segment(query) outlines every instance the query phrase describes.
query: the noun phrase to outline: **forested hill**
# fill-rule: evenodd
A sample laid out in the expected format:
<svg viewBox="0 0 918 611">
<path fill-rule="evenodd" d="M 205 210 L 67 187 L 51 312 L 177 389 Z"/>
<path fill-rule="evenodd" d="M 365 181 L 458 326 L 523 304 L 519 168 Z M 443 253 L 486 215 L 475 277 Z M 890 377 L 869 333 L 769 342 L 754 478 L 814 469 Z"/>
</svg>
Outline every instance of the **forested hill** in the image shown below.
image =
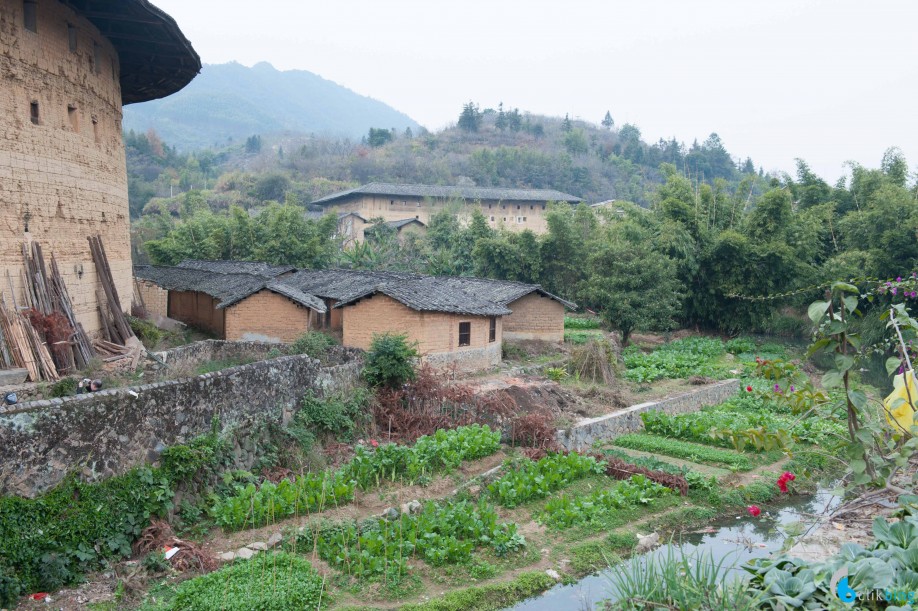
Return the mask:
<svg viewBox="0 0 918 611">
<path fill-rule="evenodd" d="M 377 100 L 363 96 L 310 72 L 301 70 L 279 71 L 267 63 L 260 63 L 250 68 L 234 63 L 215 65 L 206 65 L 199 76 L 181 91 L 167 98 L 128 106 L 124 110 L 124 129 L 144 132 L 153 127 L 164 140 L 183 151 L 223 145 L 257 134 L 268 134 L 285 132 L 312 133 L 359 138 L 372 126 L 383 126 L 401 131 L 408 127 L 417 130 L 418 124 L 408 116 Z"/>
<path fill-rule="evenodd" d="M 657 188 L 663 181 L 659 165 L 669 162 L 697 185 L 708 184 L 720 193 L 743 191 L 744 198 L 761 194 L 762 177 L 750 158 L 733 157 L 716 134 L 688 145 L 673 140 L 644 143 L 638 125 L 617 125 L 610 114 L 594 123 L 525 113 L 514 108 L 480 109 L 470 102 L 457 111 L 457 124 L 434 134 L 418 127 L 393 131 L 387 124 L 376 124 L 354 139 L 312 135 L 272 135 L 256 130 L 232 144 L 182 155 L 163 143 L 174 145 L 157 126 L 155 133 L 129 132 L 126 137 L 132 216 L 137 217 L 153 196 L 164 197 L 194 188 L 212 191 L 205 196 L 213 209 L 224 208 L 229 201 L 247 208 L 263 205 L 267 198 L 283 201 L 288 193 L 302 205 L 333 191 L 373 181 L 400 183 L 554 189 L 574 194 L 592 202 L 616 199 L 649 206 Z M 284 188 L 258 188 L 255 183 L 266 182 Z"/>
</svg>

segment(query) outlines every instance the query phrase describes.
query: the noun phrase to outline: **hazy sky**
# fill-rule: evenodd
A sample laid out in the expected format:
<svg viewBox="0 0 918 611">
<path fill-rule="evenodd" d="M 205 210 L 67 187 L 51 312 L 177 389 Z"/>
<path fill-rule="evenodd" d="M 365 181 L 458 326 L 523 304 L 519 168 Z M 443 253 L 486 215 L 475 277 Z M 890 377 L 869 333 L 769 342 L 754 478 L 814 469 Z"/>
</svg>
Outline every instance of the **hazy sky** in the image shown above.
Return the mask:
<svg viewBox="0 0 918 611">
<path fill-rule="evenodd" d="M 393 106 L 434 131 L 456 121 L 462 104 L 472 99 L 483 108 L 499 104 L 535 113 L 584 119 L 598 123 L 609 109 L 616 123 L 634 122 L 648 141 L 672 137 L 689 144 L 716 131 L 734 156 L 748 156 L 767 170 L 793 171 L 795 157 L 802 157 L 830 183 L 843 174 L 847 159 L 876 167 L 886 147 L 900 146 L 914 171 L 918 165 L 918 1 L 810 0 L 751 2 L 740 0 L 605 1 L 355 0 L 153 0 L 175 18 L 206 63 L 237 61 L 248 66 L 266 60 L 279 69 L 304 69 Z"/>
</svg>

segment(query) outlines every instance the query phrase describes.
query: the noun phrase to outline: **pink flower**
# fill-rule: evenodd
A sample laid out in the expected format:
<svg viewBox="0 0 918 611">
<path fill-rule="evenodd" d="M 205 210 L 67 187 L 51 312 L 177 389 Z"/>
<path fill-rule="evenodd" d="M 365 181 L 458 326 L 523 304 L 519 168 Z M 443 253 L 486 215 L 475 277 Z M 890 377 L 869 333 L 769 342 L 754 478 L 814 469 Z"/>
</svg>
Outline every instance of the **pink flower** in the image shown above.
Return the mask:
<svg viewBox="0 0 918 611">
<path fill-rule="evenodd" d="M 896 278 L 896 282 L 902 282 L 902 280 L 901 276 Z"/>
<path fill-rule="evenodd" d="M 751 505 L 747 507 L 747 509 L 748 513 L 753 517 L 757 517 L 761 514 L 761 510 L 758 506 L 754 505 Z"/>
<path fill-rule="evenodd" d="M 795 386 L 793 385 L 791 385 L 789 389 L 790 391 L 791 392 L 795 392 Z"/>
<path fill-rule="evenodd" d="M 375 440 L 370 440 L 370 445 L 375 448 L 379 447 L 379 443 Z"/>
<path fill-rule="evenodd" d="M 753 389 L 751 385 L 747 385 L 746 390 L 748 392 L 752 392 L 753 390 Z"/>
</svg>

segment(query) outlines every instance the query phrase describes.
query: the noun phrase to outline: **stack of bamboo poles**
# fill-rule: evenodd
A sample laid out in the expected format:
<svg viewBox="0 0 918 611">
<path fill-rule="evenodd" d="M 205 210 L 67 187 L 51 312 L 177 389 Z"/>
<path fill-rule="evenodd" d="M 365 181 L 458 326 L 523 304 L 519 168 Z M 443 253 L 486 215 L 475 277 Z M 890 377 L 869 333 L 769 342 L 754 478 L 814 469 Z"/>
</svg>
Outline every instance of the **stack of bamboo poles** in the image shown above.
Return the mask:
<svg viewBox="0 0 918 611">
<path fill-rule="evenodd" d="M 88 239 L 99 282 L 105 295 L 98 294 L 99 311 L 102 324 L 102 331 L 106 341 L 122 345 L 127 345 L 129 339 L 135 337 L 126 317 L 122 311 L 116 286 L 113 279 L 106 254 L 100 236 L 89 236 Z"/>
<path fill-rule="evenodd" d="M 12 308 L 8 303 L 6 295 L 0 291 L 0 327 L 8 351 L 14 364 L 29 371 L 29 380 L 36 381 L 44 380 L 55 381 L 59 379 L 57 369 L 48 349 L 28 320 L 20 311 L 14 299 Z"/>
<path fill-rule="evenodd" d="M 97 292 L 97 299 L 101 323 L 102 338 L 94 341 L 93 346 L 103 357 L 103 361 L 110 362 L 131 358 L 130 369 L 136 368 L 145 351 L 143 345 L 135 336 L 126 317 L 121 308 L 118 294 L 101 238 L 97 236 L 90 236 L 88 239 L 102 292 Z"/>
<path fill-rule="evenodd" d="M 58 357 L 58 369 L 62 371 L 80 369 L 88 365 L 94 355 L 90 340 L 83 327 L 76 319 L 70 297 L 62 277 L 55 256 L 51 256 L 50 274 L 48 274 L 40 244 L 32 241 L 31 245 L 22 244 L 24 263 L 24 297 L 27 305 L 44 315 L 49 315 L 56 312 L 63 316 L 71 330 L 71 336 L 65 341 L 59 341 L 53 354 Z"/>
</svg>

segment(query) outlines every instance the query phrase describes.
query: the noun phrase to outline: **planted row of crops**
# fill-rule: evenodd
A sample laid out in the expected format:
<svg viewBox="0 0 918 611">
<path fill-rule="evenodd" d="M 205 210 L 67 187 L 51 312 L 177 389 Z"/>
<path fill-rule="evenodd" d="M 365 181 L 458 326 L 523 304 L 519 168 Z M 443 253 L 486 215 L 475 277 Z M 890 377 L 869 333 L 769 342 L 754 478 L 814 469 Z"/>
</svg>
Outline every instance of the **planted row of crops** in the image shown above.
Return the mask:
<svg viewBox="0 0 918 611">
<path fill-rule="evenodd" d="M 562 454 L 551 454 L 537 461 L 527 461 L 515 467 L 498 480 L 490 484 L 487 489 L 488 494 L 501 506 L 511 508 L 530 501 L 543 498 L 578 479 L 591 475 L 599 475 L 605 473 L 605 463 L 597 461 L 592 457 L 571 453 L 566 455 Z"/>
<path fill-rule="evenodd" d="M 361 522 L 344 522 L 324 525 L 314 530 L 305 530 L 296 538 L 296 547 L 301 551 L 309 553 L 315 550 L 321 558 L 347 575 L 360 579 L 383 579 L 388 582 L 399 582 L 406 574 L 409 560 L 422 560 L 435 567 L 468 561 L 475 549 L 488 548 L 500 557 L 525 547 L 525 538 L 517 532 L 516 524 L 502 522 L 493 506 L 483 499 L 476 502 L 468 500 L 446 501 L 441 503 L 427 502 L 420 513 L 415 515 L 404 513 L 392 520 L 381 517 Z"/>
<path fill-rule="evenodd" d="M 412 447 L 386 443 L 372 451 L 363 446 L 358 446 L 354 458 L 336 471 L 303 474 L 293 481 L 284 480 L 277 484 L 267 481 L 257 487 L 253 484 L 236 486 L 232 495 L 214 501 L 210 512 L 216 523 L 225 529 L 235 529 L 260 527 L 290 516 L 321 511 L 348 503 L 353 500 L 355 488 L 367 489 L 388 482 L 416 483 L 436 473 L 452 471 L 465 461 L 478 459 L 496 453 L 500 447 L 500 431 L 492 431 L 489 427 L 475 424 L 450 430 L 439 430 L 435 435 L 420 437 Z"/>
<path fill-rule="evenodd" d="M 670 489 L 650 480 L 642 475 L 634 475 L 628 480 L 622 480 L 610 488 L 597 490 L 587 495 L 570 495 L 564 494 L 548 500 L 545 505 L 541 520 L 550 527 L 561 529 L 580 524 L 599 524 L 615 512 L 626 508 L 647 505 L 657 498 L 672 492 Z"/>
<path fill-rule="evenodd" d="M 727 372 L 726 367 L 717 364 L 717 360 L 726 353 L 724 342 L 716 339 L 693 337 L 673 341 L 658 348 L 650 353 L 645 353 L 635 346 L 627 348 L 623 353 L 623 359 L 627 369 L 624 374 L 625 378 L 642 384 L 665 378 L 683 378 L 692 376 L 723 377 Z"/>
<path fill-rule="evenodd" d="M 645 430 L 650 433 L 726 447 L 734 447 L 737 437 L 754 428 L 776 434 L 783 431 L 797 440 L 805 443 L 824 445 L 832 443 L 846 433 L 844 425 L 838 421 L 816 417 L 803 418 L 789 415 L 781 415 L 766 411 L 738 411 L 731 402 L 697 412 L 673 415 L 658 411 L 650 411 L 640 414 Z"/>
<path fill-rule="evenodd" d="M 748 456 L 732 451 L 655 435 L 640 433 L 634 433 L 621 436 L 613 440 L 616 446 L 658 454 L 662 454 L 699 463 L 711 464 L 741 471 L 751 470 L 753 466 Z"/>
</svg>

